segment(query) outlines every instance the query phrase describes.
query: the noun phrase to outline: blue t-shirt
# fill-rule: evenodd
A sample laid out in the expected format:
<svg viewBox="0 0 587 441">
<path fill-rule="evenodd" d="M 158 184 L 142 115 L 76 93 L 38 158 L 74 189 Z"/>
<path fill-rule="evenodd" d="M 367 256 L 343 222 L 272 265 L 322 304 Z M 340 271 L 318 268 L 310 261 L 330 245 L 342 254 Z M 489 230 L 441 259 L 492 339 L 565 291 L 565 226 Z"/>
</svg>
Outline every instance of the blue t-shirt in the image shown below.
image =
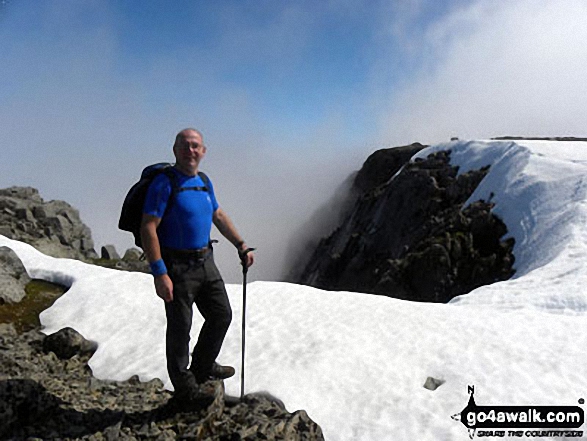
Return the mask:
<svg viewBox="0 0 587 441">
<path fill-rule="evenodd" d="M 157 230 L 159 240 L 161 247 L 176 249 L 196 249 L 208 246 L 212 222 L 213 213 L 218 209 L 218 205 L 211 182 L 208 184 L 209 191 L 186 190 L 177 192 L 169 210 L 165 211 L 172 192 L 172 185 L 169 177 L 162 173 L 155 178 L 147 191 L 143 213 L 162 218 L 161 222 Z M 205 184 L 199 175 L 193 176 L 185 175 L 175 168 L 171 168 L 177 177 L 178 188 L 187 187 L 204 187 Z"/>
</svg>

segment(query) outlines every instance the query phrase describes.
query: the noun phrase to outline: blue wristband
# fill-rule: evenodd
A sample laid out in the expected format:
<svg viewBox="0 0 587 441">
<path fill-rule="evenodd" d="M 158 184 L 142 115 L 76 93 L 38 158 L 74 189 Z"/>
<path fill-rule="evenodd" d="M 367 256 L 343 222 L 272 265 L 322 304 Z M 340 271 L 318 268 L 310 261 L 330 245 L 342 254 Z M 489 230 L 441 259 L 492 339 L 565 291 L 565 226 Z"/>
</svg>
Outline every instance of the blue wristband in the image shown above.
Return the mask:
<svg viewBox="0 0 587 441">
<path fill-rule="evenodd" d="M 160 259 L 156 261 L 151 263 L 150 264 L 151 272 L 153 276 L 159 276 L 167 273 L 167 269 L 165 264 L 163 260 L 161 259 Z"/>
</svg>

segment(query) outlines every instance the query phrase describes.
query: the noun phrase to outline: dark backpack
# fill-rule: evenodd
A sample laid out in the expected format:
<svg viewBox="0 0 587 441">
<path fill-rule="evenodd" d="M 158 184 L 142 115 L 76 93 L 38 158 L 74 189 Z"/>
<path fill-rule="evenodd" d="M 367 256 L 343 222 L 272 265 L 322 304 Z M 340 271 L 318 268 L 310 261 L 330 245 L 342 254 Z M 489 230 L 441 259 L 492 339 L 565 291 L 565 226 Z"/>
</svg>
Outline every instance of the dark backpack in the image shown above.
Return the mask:
<svg viewBox="0 0 587 441">
<path fill-rule="evenodd" d="M 204 187 L 179 187 L 175 173 L 171 170 L 172 164 L 168 163 L 158 163 L 146 167 L 142 172 L 140 180 L 133 185 L 127 194 L 124 200 L 118 225 L 119 229 L 133 233 L 136 245 L 142 248 L 142 244 L 140 231 L 143 213 L 143 209 L 147 191 L 155 177 L 163 173 L 167 175 L 170 180 L 172 187 L 172 191 L 166 207 L 165 214 L 169 209 L 177 193 L 188 190 L 205 191 L 209 192 L 210 185 L 208 176 L 202 172 L 198 172 L 205 185 Z"/>
</svg>

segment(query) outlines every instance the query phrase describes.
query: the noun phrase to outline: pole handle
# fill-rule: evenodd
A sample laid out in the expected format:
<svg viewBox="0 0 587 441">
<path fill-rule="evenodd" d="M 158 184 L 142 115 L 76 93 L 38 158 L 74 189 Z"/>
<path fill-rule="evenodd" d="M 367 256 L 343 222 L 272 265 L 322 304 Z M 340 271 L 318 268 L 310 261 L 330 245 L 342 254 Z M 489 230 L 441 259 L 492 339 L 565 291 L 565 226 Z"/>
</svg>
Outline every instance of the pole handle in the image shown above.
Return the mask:
<svg viewBox="0 0 587 441">
<path fill-rule="evenodd" d="M 248 271 L 248 267 L 247 267 L 245 262 L 246 256 L 249 253 L 255 250 L 257 248 L 247 248 L 247 249 L 243 251 L 239 251 L 238 253 L 241 260 L 241 264 L 243 268 L 243 274 L 246 274 Z"/>
</svg>

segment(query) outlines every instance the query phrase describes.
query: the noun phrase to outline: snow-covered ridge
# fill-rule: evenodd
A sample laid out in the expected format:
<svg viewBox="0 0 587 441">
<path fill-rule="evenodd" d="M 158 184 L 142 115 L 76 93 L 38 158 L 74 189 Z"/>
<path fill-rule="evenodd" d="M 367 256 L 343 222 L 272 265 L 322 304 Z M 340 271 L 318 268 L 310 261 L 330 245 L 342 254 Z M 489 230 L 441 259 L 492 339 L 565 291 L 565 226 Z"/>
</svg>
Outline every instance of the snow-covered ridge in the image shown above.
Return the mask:
<svg viewBox="0 0 587 441">
<path fill-rule="evenodd" d="M 576 405 L 587 389 L 587 323 L 585 319 L 587 274 L 583 268 L 587 257 L 584 176 L 587 143 L 527 142 L 458 142 L 433 146 L 419 153 L 424 156 L 438 149 L 452 149 L 451 161 L 463 171 L 491 164 L 491 170 L 470 200 L 490 198 L 516 241 L 515 253 L 517 274 L 514 279 L 478 289 L 447 305 L 414 303 L 379 296 L 342 292 L 328 292 L 309 287 L 275 282 L 255 282 L 248 286 L 246 390 L 267 390 L 283 400 L 291 411 L 304 408 L 322 428 L 327 440 L 450 440 L 469 439 L 465 427 L 449 417 L 466 407 L 468 385 L 476 385 L 476 403 L 502 405 L 528 404 L 543 405 Z M 46 257 L 29 246 L 0 236 L 0 244 L 14 248 L 31 276 L 71 285 L 71 289 L 40 317 L 47 334 L 69 325 L 101 345 L 89 363 L 96 377 L 123 380 L 137 373 L 143 381 L 159 376 L 169 387 L 164 356 L 165 313 L 148 275 L 99 268 L 76 261 Z M 219 360 L 237 367 L 237 376 L 225 382 L 229 394 L 239 394 L 241 285 L 228 285 L 234 318 Z M 421 387 L 429 375 L 446 381 L 434 393 Z M 195 313 L 193 343 L 202 319 Z"/>
<path fill-rule="evenodd" d="M 576 286 L 582 286 L 581 281 L 587 281 L 587 269 L 584 264 L 587 254 L 587 142 L 535 141 L 520 141 L 523 145 L 512 142 L 484 142 L 473 141 L 442 144 L 430 147 L 420 152 L 417 156 L 424 156 L 440 149 L 451 149 L 451 163 L 458 166 L 461 173 L 491 164 L 489 173 L 466 203 L 481 199 L 495 201 L 494 213 L 504 220 L 510 235 L 516 239 L 514 250 L 516 275 L 511 280 L 480 288 L 468 295 L 457 298 L 455 302 L 493 303 L 500 307 L 507 305 L 525 307 L 532 305 L 558 312 L 581 313 L 587 311 L 587 296 L 575 288 L 570 292 L 562 292 L 561 277 L 575 280 Z"/>
</svg>

